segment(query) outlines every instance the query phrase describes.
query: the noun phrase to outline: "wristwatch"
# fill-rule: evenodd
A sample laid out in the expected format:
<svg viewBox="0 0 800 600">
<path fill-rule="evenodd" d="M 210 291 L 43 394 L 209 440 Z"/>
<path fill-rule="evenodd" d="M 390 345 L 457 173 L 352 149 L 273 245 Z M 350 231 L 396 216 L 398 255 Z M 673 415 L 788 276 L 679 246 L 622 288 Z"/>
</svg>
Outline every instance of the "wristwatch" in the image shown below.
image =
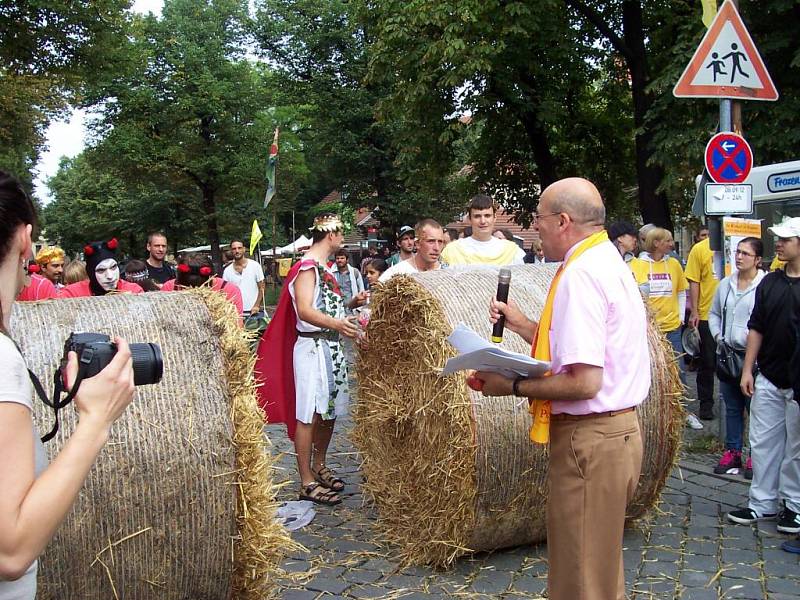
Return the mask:
<svg viewBox="0 0 800 600">
<path fill-rule="evenodd" d="M 512 387 L 512 391 L 514 396 L 522 397 L 524 395 L 519 392 L 519 385 L 521 381 L 527 380 L 527 377 L 519 375 L 514 380 Z"/>
</svg>

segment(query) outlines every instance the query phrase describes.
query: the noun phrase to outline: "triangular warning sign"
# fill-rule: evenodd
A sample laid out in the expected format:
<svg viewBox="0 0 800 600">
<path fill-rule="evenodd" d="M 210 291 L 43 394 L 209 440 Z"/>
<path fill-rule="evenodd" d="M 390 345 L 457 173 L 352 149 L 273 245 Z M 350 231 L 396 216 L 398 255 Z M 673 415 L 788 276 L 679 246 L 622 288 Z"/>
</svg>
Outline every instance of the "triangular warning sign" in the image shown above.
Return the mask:
<svg viewBox="0 0 800 600">
<path fill-rule="evenodd" d="M 675 97 L 692 97 L 729 98 L 774 101 L 778 99 L 778 93 L 748 31 L 731 0 L 726 0 L 722 6 L 678 82 L 673 91 Z"/>
</svg>

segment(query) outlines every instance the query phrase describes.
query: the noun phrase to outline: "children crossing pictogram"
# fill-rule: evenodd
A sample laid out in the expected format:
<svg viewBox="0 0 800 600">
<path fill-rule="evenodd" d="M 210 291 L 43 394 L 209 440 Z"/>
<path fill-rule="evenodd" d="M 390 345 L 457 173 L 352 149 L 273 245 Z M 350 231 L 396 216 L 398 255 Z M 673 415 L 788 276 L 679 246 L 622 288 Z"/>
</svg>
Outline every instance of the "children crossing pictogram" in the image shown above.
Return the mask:
<svg viewBox="0 0 800 600">
<path fill-rule="evenodd" d="M 777 100 L 778 93 L 754 44 L 747 30 L 731 0 L 726 0 L 710 27 L 673 91 L 675 97 L 709 97 L 738 98 L 756 100 Z"/>
</svg>

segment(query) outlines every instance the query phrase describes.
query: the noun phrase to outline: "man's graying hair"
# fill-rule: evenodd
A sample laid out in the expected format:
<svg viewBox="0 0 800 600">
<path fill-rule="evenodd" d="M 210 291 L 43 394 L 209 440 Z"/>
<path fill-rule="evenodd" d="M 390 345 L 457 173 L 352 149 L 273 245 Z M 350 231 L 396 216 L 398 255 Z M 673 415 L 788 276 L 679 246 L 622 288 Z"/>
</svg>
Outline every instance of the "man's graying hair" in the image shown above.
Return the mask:
<svg viewBox="0 0 800 600">
<path fill-rule="evenodd" d="M 582 196 L 569 193 L 569 191 L 564 190 L 551 200 L 550 207 L 554 213 L 567 213 L 576 224 L 581 225 L 593 225 L 600 226 L 604 224 L 606 216 L 605 206 L 601 202 L 599 205 L 589 202 Z"/>
</svg>

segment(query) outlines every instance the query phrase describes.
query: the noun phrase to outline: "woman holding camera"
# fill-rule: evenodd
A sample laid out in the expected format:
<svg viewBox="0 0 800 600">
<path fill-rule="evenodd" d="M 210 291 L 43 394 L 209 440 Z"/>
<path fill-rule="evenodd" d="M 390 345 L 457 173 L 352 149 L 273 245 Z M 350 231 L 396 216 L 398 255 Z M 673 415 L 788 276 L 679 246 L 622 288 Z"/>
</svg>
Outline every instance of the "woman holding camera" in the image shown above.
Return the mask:
<svg viewBox="0 0 800 600">
<path fill-rule="evenodd" d="M 124 411 L 132 399 L 134 387 L 131 357 L 128 344 L 120 338 L 115 339 L 118 350 L 110 364 L 97 375 L 83 381 L 74 403 L 81 416 L 77 427 L 54 461 L 47 466 L 44 450 L 32 420 L 32 389 L 24 359 L 8 333 L 12 307 L 19 291 L 28 283 L 27 263 L 32 251 L 31 233 L 37 221 L 34 206 L 16 179 L 0 170 L 0 363 L 4 372 L 0 382 L 0 483 L 0 600 L 32 600 L 36 593 L 36 561 L 71 507 L 96 457 L 108 438 L 111 425 Z M 74 381 L 78 368 L 76 354 L 70 353 L 66 375 L 68 386 Z"/>
<path fill-rule="evenodd" d="M 747 237 L 740 241 L 735 252 L 736 271 L 721 281 L 714 296 L 708 322 L 710 331 L 716 342 L 718 354 L 723 344 L 743 355 L 746 347 L 748 332 L 748 324 L 755 300 L 755 290 L 765 275 L 760 269 L 764 245 L 760 239 L 753 237 Z M 725 450 L 713 472 L 721 475 L 731 469 L 744 467 L 744 477 L 752 480 L 752 463 L 750 457 L 743 465 L 742 453 L 745 410 L 749 413 L 750 399 L 741 392 L 738 379 L 726 381 L 718 375 L 720 393 L 725 405 L 726 431 Z"/>
</svg>

